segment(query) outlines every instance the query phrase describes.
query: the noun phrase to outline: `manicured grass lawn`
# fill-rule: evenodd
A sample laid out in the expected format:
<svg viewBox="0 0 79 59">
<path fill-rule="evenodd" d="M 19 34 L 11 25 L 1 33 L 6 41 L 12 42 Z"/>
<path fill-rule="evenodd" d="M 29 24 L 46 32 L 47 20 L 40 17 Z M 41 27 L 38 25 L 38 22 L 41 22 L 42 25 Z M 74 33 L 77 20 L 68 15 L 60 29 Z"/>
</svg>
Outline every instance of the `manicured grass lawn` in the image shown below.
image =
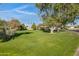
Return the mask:
<svg viewBox="0 0 79 59">
<path fill-rule="evenodd" d="M 23 55 L 24 56 L 67 56 L 74 55 L 75 50 L 78 48 L 79 44 L 79 35 L 77 33 L 71 32 L 60 32 L 52 34 L 40 31 L 19 31 L 21 32 L 18 31 L 14 40 L 12 38 L 10 41 L 4 42 L 0 42 L 0 55 L 13 55 L 18 56 L 16 55 L 21 56 Z"/>
</svg>

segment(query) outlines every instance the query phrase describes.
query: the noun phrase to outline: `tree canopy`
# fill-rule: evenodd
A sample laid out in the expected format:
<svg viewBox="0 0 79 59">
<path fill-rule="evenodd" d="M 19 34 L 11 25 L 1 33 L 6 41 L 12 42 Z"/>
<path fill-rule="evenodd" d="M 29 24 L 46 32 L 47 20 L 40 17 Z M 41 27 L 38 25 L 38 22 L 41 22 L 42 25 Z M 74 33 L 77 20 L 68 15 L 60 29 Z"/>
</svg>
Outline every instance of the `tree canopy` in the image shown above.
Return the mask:
<svg viewBox="0 0 79 59">
<path fill-rule="evenodd" d="M 77 15 L 78 17 L 79 10 L 79 6 L 78 8 L 79 4 L 67 3 L 40 3 L 42 4 L 37 3 L 36 5 L 38 9 L 39 7 L 40 13 L 41 17 L 42 16 L 44 23 L 48 23 L 48 25 L 52 25 L 50 26 L 55 25 L 57 24 L 55 23 L 59 24 L 58 23 L 63 25 L 67 25 L 66 24 L 74 22 L 74 21 L 76 17 Z"/>
<path fill-rule="evenodd" d="M 8 26 L 14 29 L 15 28 L 19 29 L 19 28 L 21 24 L 19 20 L 14 18 L 11 19 L 11 20 L 7 22 Z"/>
<path fill-rule="evenodd" d="M 33 23 L 31 27 L 33 30 L 36 30 L 36 26 L 37 27 L 35 23 Z"/>
</svg>

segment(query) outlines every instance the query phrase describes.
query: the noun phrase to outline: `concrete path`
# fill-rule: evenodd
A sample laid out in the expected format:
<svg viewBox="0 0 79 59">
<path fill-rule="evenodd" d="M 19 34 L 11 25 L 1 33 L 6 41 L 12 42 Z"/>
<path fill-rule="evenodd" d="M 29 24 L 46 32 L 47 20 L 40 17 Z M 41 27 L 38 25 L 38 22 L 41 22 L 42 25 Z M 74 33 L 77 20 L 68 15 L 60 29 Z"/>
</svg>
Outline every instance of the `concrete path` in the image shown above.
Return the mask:
<svg viewBox="0 0 79 59">
<path fill-rule="evenodd" d="M 77 48 L 75 52 L 74 56 L 79 56 L 79 48 Z"/>
</svg>

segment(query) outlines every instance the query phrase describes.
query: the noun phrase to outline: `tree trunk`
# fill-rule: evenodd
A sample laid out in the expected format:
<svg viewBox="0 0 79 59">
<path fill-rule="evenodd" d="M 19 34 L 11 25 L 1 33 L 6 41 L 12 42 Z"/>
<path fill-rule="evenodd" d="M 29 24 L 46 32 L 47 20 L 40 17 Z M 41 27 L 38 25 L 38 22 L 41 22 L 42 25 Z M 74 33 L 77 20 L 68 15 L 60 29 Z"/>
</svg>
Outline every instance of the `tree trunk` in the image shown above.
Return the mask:
<svg viewBox="0 0 79 59">
<path fill-rule="evenodd" d="M 54 31 L 56 27 L 50 27 L 50 33 L 54 33 Z"/>
</svg>

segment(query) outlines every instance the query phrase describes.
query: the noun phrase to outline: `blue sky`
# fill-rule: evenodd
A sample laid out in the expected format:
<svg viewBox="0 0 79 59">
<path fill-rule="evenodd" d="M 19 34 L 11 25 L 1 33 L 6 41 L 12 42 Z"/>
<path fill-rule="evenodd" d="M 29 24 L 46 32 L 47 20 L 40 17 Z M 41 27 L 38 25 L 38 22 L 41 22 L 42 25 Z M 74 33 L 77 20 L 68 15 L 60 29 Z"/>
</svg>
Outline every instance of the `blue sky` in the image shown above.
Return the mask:
<svg viewBox="0 0 79 59">
<path fill-rule="evenodd" d="M 31 24 L 35 23 L 38 24 L 42 23 L 41 18 L 41 16 L 40 18 L 38 14 L 39 10 L 39 9 L 36 8 L 35 4 L 32 4 L 28 3 L 30 4 L 24 3 L 6 3 L 8 4 L 3 3 L 5 4 L 0 4 L 0 18 L 6 20 L 11 20 L 11 18 L 14 18 L 19 19 L 20 22 L 25 24 L 31 26 Z"/>
<path fill-rule="evenodd" d="M 38 24 L 42 23 L 41 17 L 38 15 L 39 11 L 38 7 L 37 9 L 35 5 L 36 4 L 28 3 L 6 3 L 8 4 L 4 3 L 1 3 L 0 6 L 0 18 L 4 20 L 11 20 L 11 18 L 15 18 L 19 20 L 20 22 L 25 24 L 29 26 L 31 26 L 33 23 Z M 78 21 L 76 21 L 79 26 L 79 19 L 76 20 Z"/>
</svg>

